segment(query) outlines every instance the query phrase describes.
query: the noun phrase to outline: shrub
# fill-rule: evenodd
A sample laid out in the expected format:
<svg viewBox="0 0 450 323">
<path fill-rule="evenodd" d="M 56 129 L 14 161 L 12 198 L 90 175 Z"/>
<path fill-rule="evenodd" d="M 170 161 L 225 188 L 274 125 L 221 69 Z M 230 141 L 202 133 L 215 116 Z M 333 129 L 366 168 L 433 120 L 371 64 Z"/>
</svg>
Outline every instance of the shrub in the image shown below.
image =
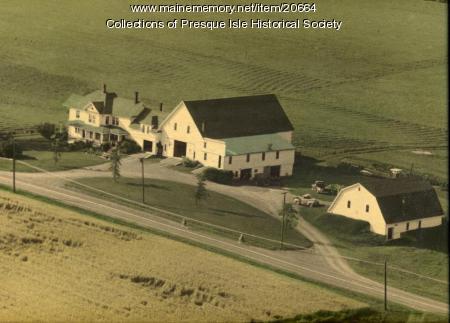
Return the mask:
<svg viewBox="0 0 450 323">
<path fill-rule="evenodd" d="M 12 158 L 13 157 L 14 145 L 12 141 L 5 141 L 0 144 L 0 156 L 8 158 Z M 22 156 L 23 150 L 21 146 L 17 143 L 15 143 L 15 156 L 18 157 Z"/>
<path fill-rule="evenodd" d="M 214 182 L 222 184 L 230 185 L 232 183 L 233 177 L 233 173 L 234 172 L 230 171 L 221 170 L 213 168 L 207 168 L 203 171 L 202 175 L 205 179 Z"/>
<path fill-rule="evenodd" d="M 48 123 L 43 123 L 37 126 L 37 130 L 41 136 L 48 140 L 50 140 L 53 135 L 54 135 L 56 128 L 54 124 Z"/>
<path fill-rule="evenodd" d="M 110 150 L 112 146 L 111 145 L 110 143 L 106 142 L 107 143 L 102 143 L 100 147 L 100 148 L 102 152 L 106 152 Z"/>
<path fill-rule="evenodd" d="M 84 150 L 85 151 L 89 150 L 92 146 L 93 145 L 92 142 L 90 142 L 76 141 L 68 145 L 68 150 L 71 151 L 80 151 Z"/>
<path fill-rule="evenodd" d="M 192 160 L 186 157 L 183 157 L 182 164 L 184 167 L 193 168 L 194 168 L 199 165 L 199 162 L 197 161 Z"/>
<path fill-rule="evenodd" d="M 142 151 L 141 147 L 134 141 L 133 140 L 125 139 L 122 143 L 121 141 L 120 148 L 121 152 L 125 154 L 132 154 L 137 153 Z"/>
</svg>

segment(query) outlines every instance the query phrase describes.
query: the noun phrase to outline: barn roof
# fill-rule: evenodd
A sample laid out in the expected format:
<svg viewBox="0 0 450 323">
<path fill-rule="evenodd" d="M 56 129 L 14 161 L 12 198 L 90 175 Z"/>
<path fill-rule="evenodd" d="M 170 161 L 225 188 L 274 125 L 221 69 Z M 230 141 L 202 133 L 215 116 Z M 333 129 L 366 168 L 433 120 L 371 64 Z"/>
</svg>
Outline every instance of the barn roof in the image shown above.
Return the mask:
<svg viewBox="0 0 450 323">
<path fill-rule="evenodd" d="M 293 127 L 275 95 L 264 95 L 240 97 L 193 101 L 183 101 L 189 111 L 197 127 L 203 136 L 208 138 L 219 139 L 258 135 L 275 133 L 279 132 L 292 131 Z"/>
<path fill-rule="evenodd" d="M 389 180 L 385 179 L 376 181 L 370 181 L 360 184 L 374 195 L 378 203 L 383 216 L 387 224 L 395 223 L 424 218 L 442 215 L 443 211 L 435 190 L 428 182 L 410 179 L 395 179 Z"/>
</svg>

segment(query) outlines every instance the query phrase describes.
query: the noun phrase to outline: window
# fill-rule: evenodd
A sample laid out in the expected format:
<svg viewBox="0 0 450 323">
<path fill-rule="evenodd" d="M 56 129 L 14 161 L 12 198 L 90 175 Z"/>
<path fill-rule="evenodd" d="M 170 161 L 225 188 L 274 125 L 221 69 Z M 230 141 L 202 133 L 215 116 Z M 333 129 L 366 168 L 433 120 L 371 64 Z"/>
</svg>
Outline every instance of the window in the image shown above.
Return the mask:
<svg viewBox="0 0 450 323">
<path fill-rule="evenodd" d="M 279 159 L 280 153 L 279 151 L 276 151 L 276 159 Z"/>
<path fill-rule="evenodd" d="M 141 129 L 142 133 L 146 132 L 145 131 L 145 126 L 143 125 L 142 124 Z"/>
<path fill-rule="evenodd" d="M 205 147 L 203 148 L 207 148 L 207 143 L 205 141 L 203 146 Z"/>
<path fill-rule="evenodd" d="M 177 123 L 174 123 L 174 129 L 176 132 L 177 128 Z"/>
<path fill-rule="evenodd" d="M 218 168 L 221 168 L 222 156 L 219 156 L 218 159 Z"/>
<path fill-rule="evenodd" d="M 254 172 L 255 174 L 258 173 L 258 169 L 254 169 Z"/>
<path fill-rule="evenodd" d="M 237 177 L 239 176 L 239 172 L 237 171 L 235 171 L 234 176 Z"/>
<path fill-rule="evenodd" d="M 150 126 L 147 126 L 146 133 L 147 131 L 147 135 L 150 131 Z"/>
<path fill-rule="evenodd" d="M 190 131 L 190 126 L 187 126 L 187 132 L 189 135 Z"/>
<path fill-rule="evenodd" d="M 100 140 L 101 138 L 101 137 L 100 133 L 95 133 L 95 138 L 96 140 Z"/>
<path fill-rule="evenodd" d="M 347 208 L 351 208 L 351 202 L 349 199 L 347 202 Z"/>
<path fill-rule="evenodd" d="M 407 222 L 406 225 L 406 231 L 410 230 L 409 229 L 409 222 Z"/>
<path fill-rule="evenodd" d="M 366 213 L 370 212 L 369 211 L 369 205 L 366 205 Z"/>
<path fill-rule="evenodd" d="M 204 159 L 206 162 L 207 158 L 207 153 L 204 153 Z"/>
<path fill-rule="evenodd" d="M 109 125 L 109 116 L 106 116 L 105 121 L 106 124 Z"/>
<path fill-rule="evenodd" d="M 195 161 L 196 156 L 196 152 L 194 150 L 193 154 L 193 158 Z"/>
<path fill-rule="evenodd" d="M 249 162 L 250 160 L 250 154 L 247 154 L 246 157 L 246 162 Z"/>
<path fill-rule="evenodd" d="M 229 158 L 228 163 L 231 164 L 232 164 L 232 156 L 229 156 Z"/>
<path fill-rule="evenodd" d="M 93 133 L 91 130 L 89 133 L 89 138 L 92 139 L 93 137 Z"/>
<path fill-rule="evenodd" d="M 419 221 L 418 224 L 418 229 L 421 229 L 421 221 Z"/>
<path fill-rule="evenodd" d="M 265 161 L 265 152 L 262 152 L 262 161 Z"/>
<path fill-rule="evenodd" d="M 80 118 L 80 111 L 78 110 L 76 110 L 76 118 Z"/>
</svg>

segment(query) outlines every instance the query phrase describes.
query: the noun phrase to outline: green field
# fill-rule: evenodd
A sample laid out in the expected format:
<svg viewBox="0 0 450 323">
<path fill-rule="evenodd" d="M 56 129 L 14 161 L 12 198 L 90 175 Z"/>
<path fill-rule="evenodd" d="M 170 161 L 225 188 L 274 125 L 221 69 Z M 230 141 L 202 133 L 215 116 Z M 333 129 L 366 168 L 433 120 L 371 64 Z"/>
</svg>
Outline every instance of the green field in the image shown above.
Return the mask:
<svg viewBox="0 0 450 323">
<path fill-rule="evenodd" d="M 446 178 L 445 164 L 447 156 L 440 159 L 408 153 L 417 148 L 442 150 L 447 148 L 447 78 L 446 49 L 447 4 L 422 0 L 372 1 L 368 0 L 318 1 L 318 13 L 305 18 L 336 18 L 345 21 L 341 31 L 267 30 L 202 31 L 198 30 L 108 30 L 104 25 L 107 18 L 159 19 L 182 18 L 198 19 L 207 17 L 193 14 L 169 15 L 130 14 L 127 1 L 117 0 L 80 1 L 74 2 L 24 0 L 20 2 L 3 0 L 0 15 L 0 83 L 0 115 L 5 116 L 0 123 L 0 130 L 31 125 L 44 121 L 58 122 L 68 116 L 60 104 L 72 93 L 83 93 L 99 88 L 103 82 L 121 95 L 131 97 L 136 89 L 151 104 L 165 103 L 167 110 L 183 99 L 197 99 L 267 93 L 276 93 L 296 128 L 294 142 L 304 154 L 328 161 L 345 158 L 357 160 L 364 158 L 408 168 L 413 161 L 421 171 Z M 269 18 L 300 18 L 292 14 L 281 15 L 273 14 Z M 207 15 L 208 19 L 229 19 L 228 15 Z M 268 18 L 269 14 L 258 14 L 250 18 Z M 232 17 L 250 19 L 247 14 Z"/>
<path fill-rule="evenodd" d="M 194 197 L 196 187 L 179 183 L 151 179 L 145 181 L 145 201 L 147 205 L 185 216 L 189 227 L 222 235 L 237 240 L 240 234 L 207 226 L 188 220 L 193 219 L 224 227 L 241 232 L 279 241 L 280 237 L 281 221 L 251 206 L 230 197 L 210 191 L 207 200 L 201 202 L 197 205 Z M 77 181 L 88 186 L 140 203 L 142 201 L 142 188 L 140 179 L 120 178 L 116 184 L 111 178 L 84 178 Z M 312 243 L 295 230 L 287 228 L 285 235 L 285 241 L 294 244 L 306 247 L 310 247 Z M 279 248 L 279 242 L 275 243 L 261 239 L 245 236 L 245 241 L 251 244 L 273 249 Z M 104 194 L 106 199 L 111 199 L 115 202 L 127 204 L 139 209 L 143 209 L 137 204 L 131 204 L 119 199 Z M 175 221 L 181 222 L 181 218 L 164 213 L 151 210 L 149 211 Z M 72 183 L 68 187 L 85 190 L 87 188 Z M 91 194 L 99 195 L 100 193 L 93 190 Z"/>
<path fill-rule="evenodd" d="M 426 279 L 392 269 L 388 270 L 389 282 L 392 286 L 412 292 L 416 294 L 448 302 L 448 227 L 439 227 L 423 230 L 421 237 L 417 231 L 411 232 L 405 240 L 386 243 L 384 237 L 369 232 L 368 224 L 362 221 L 357 221 L 339 216 L 326 214 L 323 208 L 314 209 L 302 208 L 300 212 L 303 217 L 327 235 L 338 250 L 344 256 L 365 260 L 371 263 L 350 260 L 348 262 L 354 270 L 363 275 L 380 282 L 384 281 L 384 269 L 383 264 L 386 258 L 389 267 L 398 267 L 422 275 L 447 282 L 447 284 Z M 371 264 L 377 263 L 382 265 Z"/>
</svg>

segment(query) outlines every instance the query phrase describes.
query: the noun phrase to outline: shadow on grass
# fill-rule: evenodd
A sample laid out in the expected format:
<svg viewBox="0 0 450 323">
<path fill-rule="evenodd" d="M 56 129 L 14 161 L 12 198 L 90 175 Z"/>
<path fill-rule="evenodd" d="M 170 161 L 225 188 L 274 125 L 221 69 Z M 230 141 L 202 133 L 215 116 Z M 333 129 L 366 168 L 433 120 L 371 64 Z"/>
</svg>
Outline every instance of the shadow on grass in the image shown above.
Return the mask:
<svg viewBox="0 0 450 323">
<path fill-rule="evenodd" d="M 212 211 L 216 214 L 219 215 L 236 215 L 241 217 L 252 218 L 263 218 L 263 216 L 252 214 L 240 212 L 235 212 L 227 210 L 224 210 L 213 208 L 208 209 Z"/>
<path fill-rule="evenodd" d="M 151 188 L 168 191 L 171 191 L 171 189 L 167 187 L 161 185 L 145 183 L 144 186 L 146 188 Z M 125 184 L 130 186 L 137 187 L 142 187 L 142 185 L 141 183 L 127 182 Z"/>
</svg>

